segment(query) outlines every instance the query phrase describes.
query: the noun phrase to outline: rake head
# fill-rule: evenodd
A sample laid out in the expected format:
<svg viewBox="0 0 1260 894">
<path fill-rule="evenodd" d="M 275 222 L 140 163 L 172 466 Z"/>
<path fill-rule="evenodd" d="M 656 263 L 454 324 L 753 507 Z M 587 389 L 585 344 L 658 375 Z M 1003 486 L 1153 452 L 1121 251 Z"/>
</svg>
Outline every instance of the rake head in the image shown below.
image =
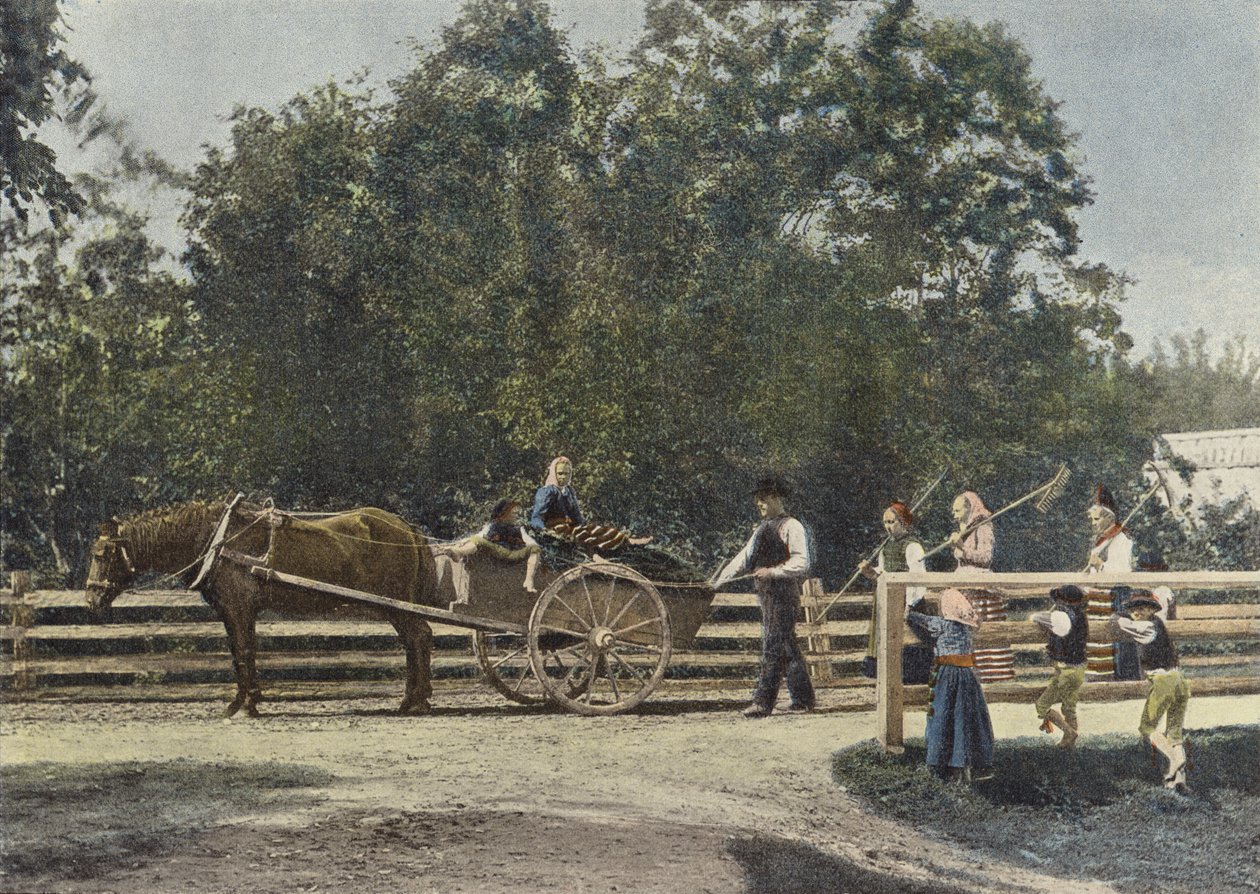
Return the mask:
<svg viewBox="0 0 1260 894">
<path fill-rule="evenodd" d="M 1045 513 L 1049 507 L 1061 497 L 1066 489 L 1067 483 L 1071 476 L 1070 472 L 1066 464 L 1061 464 L 1059 468 L 1047 483 L 1043 487 L 1043 492 L 1034 505 L 1037 511 Z"/>
</svg>

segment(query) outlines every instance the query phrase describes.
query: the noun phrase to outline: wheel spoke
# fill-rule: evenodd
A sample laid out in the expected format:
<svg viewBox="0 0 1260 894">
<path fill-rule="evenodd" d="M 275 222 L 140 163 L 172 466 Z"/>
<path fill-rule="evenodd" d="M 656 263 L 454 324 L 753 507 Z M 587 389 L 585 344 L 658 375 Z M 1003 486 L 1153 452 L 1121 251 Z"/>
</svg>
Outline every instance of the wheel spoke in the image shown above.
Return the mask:
<svg viewBox="0 0 1260 894">
<path fill-rule="evenodd" d="M 539 624 L 538 626 L 540 630 L 566 634 L 571 636 L 582 637 L 585 635 L 583 631 L 577 631 L 567 628 L 558 627 L 546 624 Z"/>
<path fill-rule="evenodd" d="M 612 631 L 617 636 L 654 624 L 659 626 L 662 620 L 658 617 L 653 617 L 646 620 L 622 629 Z"/>
<path fill-rule="evenodd" d="M 593 626 L 595 623 L 596 613 L 591 595 L 585 575 L 579 578 L 587 604 L 590 610 L 590 617 Z"/>
<path fill-rule="evenodd" d="M 617 649 L 631 657 L 642 658 L 650 658 L 657 661 L 663 654 L 663 650 L 657 647 L 645 645 L 628 641 L 617 639 L 615 641 Z"/>
<path fill-rule="evenodd" d="M 639 682 L 641 686 L 645 685 L 646 681 L 642 675 L 632 666 L 625 661 L 616 651 L 610 651 L 609 653 L 614 659 L 631 673 Z"/>
<path fill-rule="evenodd" d="M 622 608 L 611 622 L 606 626 L 615 627 L 622 617 L 628 610 L 639 598 L 642 594 L 642 591 L 636 589 L 634 595 Z"/>
<path fill-rule="evenodd" d="M 611 664 L 605 661 L 605 671 L 611 686 L 615 702 L 620 702 L 622 699 L 615 679 L 613 675 Z"/>
<path fill-rule="evenodd" d="M 506 662 L 527 651 L 527 647 L 523 646 L 516 649 L 493 663 L 492 666 L 496 670 Z"/>
<path fill-rule="evenodd" d="M 592 626 L 575 611 L 557 594 L 553 596 L 553 600 L 562 606 L 582 624 L 585 631 L 589 631 Z"/>
<path fill-rule="evenodd" d="M 534 677 L 532 667 L 527 667 L 522 669 L 522 671 L 513 687 L 513 691 L 519 693 L 527 680 Z"/>
</svg>

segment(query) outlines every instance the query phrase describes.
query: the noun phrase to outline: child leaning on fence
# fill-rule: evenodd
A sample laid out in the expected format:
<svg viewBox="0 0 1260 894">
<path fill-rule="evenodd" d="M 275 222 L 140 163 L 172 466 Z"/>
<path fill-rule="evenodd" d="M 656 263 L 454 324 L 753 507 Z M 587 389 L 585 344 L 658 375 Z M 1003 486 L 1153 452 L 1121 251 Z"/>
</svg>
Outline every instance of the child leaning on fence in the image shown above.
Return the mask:
<svg viewBox="0 0 1260 894">
<path fill-rule="evenodd" d="M 933 643 L 933 667 L 929 681 L 930 695 L 926 732 L 927 746 L 926 762 L 938 777 L 983 780 L 993 777 L 993 731 L 987 704 L 974 669 L 973 631 L 980 625 L 977 612 L 961 591 L 951 588 L 941 593 L 941 616 L 937 617 L 907 610 L 906 620 L 911 629 L 924 640 Z"/>
<path fill-rule="evenodd" d="M 1079 734 L 1079 723 L 1076 711 L 1079 694 L 1085 679 L 1088 624 L 1085 592 L 1079 587 L 1071 585 L 1050 590 L 1055 607 L 1050 611 L 1033 613 L 1029 620 L 1048 631 L 1047 653 L 1054 665 L 1054 674 L 1050 683 L 1034 704 L 1043 732 L 1051 733 L 1056 725 L 1064 731 L 1058 746 L 1072 749 Z M 1053 707 L 1061 704 L 1062 712 Z"/>
<path fill-rule="evenodd" d="M 1180 668 L 1177 651 L 1159 614 L 1163 607 L 1158 597 L 1149 590 L 1137 589 L 1132 592 L 1125 606 L 1129 618 L 1115 613 L 1111 618 L 1112 628 L 1137 643 L 1141 668 L 1151 685 L 1139 723 L 1139 732 L 1169 761 L 1163 780 L 1166 787 L 1180 791 L 1187 791 L 1187 756 L 1183 734 L 1183 725 L 1190 694 L 1190 685 Z M 1165 718 L 1165 730 L 1161 733 L 1157 728 L 1161 718 Z"/>
</svg>

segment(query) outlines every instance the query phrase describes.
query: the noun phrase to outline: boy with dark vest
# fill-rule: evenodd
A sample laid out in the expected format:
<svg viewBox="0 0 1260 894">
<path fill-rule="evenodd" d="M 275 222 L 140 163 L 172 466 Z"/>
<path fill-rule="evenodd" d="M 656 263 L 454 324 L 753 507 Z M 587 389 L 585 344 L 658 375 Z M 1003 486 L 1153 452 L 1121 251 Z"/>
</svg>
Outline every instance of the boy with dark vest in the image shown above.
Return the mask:
<svg viewBox="0 0 1260 894">
<path fill-rule="evenodd" d="M 743 549 L 722 570 L 714 583 L 715 588 L 741 576 L 755 577 L 758 599 L 762 612 L 762 649 L 760 675 L 749 706 L 743 710 L 744 717 L 757 718 L 771 715 L 777 700 L 780 687 L 785 678 L 791 699 L 789 713 L 805 713 L 815 708 L 815 695 L 803 655 L 796 638 L 795 625 L 800 604 L 801 582 L 809 574 L 811 561 L 807 534 L 801 522 L 786 513 L 783 502 L 790 494 L 787 484 L 775 476 L 760 480 L 753 494 L 761 520 Z"/>
<path fill-rule="evenodd" d="M 1159 613 L 1162 607 L 1160 600 L 1149 590 L 1137 589 L 1132 592 L 1125 606 L 1129 617 L 1114 613 L 1111 618 L 1112 628 L 1137 643 L 1141 668 L 1152 685 L 1141 714 L 1139 731 L 1169 762 L 1163 781 L 1168 789 L 1187 790 L 1186 771 L 1187 759 L 1183 738 L 1183 725 L 1190 694 L 1190 686 L 1179 666 L 1178 654 Z M 1162 734 L 1157 728 L 1161 717 L 1166 717 L 1165 730 Z"/>
<path fill-rule="evenodd" d="M 1086 594 L 1080 587 L 1070 585 L 1051 590 L 1054 607 L 1051 611 L 1034 613 L 1029 619 L 1049 633 L 1047 652 L 1055 667 L 1053 679 L 1035 703 L 1036 715 L 1043 721 L 1040 729 L 1050 734 L 1056 725 L 1064 731 L 1058 747 L 1072 748 L 1079 734 L 1079 723 L 1075 709 L 1085 678 L 1088 629 Z M 1062 712 L 1054 709 L 1055 704 L 1062 705 Z"/>
</svg>

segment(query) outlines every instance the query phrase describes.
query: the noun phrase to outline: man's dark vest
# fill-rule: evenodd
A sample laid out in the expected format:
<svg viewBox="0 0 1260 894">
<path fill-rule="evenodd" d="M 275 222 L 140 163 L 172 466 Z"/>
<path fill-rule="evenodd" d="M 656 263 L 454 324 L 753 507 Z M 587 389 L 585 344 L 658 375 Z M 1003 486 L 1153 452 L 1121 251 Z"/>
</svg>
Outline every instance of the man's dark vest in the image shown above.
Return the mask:
<svg viewBox="0 0 1260 894">
<path fill-rule="evenodd" d="M 1051 659 L 1065 663 L 1075 665 L 1084 663 L 1086 659 L 1086 644 L 1088 636 L 1088 623 L 1085 607 L 1081 605 L 1068 605 L 1058 604 L 1054 608 L 1067 614 L 1071 623 L 1069 631 L 1065 636 L 1051 635 L 1046 649 Z"/>
<path fill-rule="evenodd" d="M 777 566 L 787 561 L 790 555 L 790 549 L 781 536 L 781 530 L 790 517 L 785 515 L 774 519 L 769 519 L 762 522 L 755 533 L 748 567 L 752 570 Z"/>
<path fill-rule="evenodd" d="M 1140 664 L 1144 671 L 1163 669 L 1172 669 L 1178 667 L 1178 655 L 1175 647 L 1162 620 L 1157 616 L 1151 617 L 1151 623 L 1155 625 L 1156 635 L 1154 640 L 1147 644 L 1138 643 Z"/>
</svg>

